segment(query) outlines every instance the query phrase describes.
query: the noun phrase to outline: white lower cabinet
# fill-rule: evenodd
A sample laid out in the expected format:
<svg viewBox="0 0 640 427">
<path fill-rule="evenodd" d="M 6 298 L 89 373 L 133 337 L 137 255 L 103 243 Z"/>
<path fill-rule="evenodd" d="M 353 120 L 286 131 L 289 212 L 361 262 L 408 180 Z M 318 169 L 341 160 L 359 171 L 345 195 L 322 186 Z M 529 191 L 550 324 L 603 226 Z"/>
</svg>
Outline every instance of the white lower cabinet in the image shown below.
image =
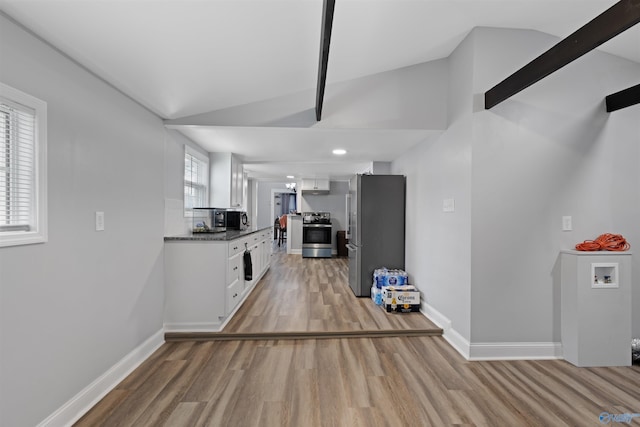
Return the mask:
<svg viewBox="0 0 640 427">
<path fill-rule="evenodd" d="M 183 332 L 206 331 L 218 331 L 270 266 L 270 228 L 230 241 L 175 240 L 165 240 L 165 301 L 164 322 L 166 331 Z M 252 268 L 252 281 L 245 280 L 244 252 L 246 248 L 251 250 Z M 269 251 L 264 250 L 269 246 Z"/>
<path fill-rule="evenodd" d="M 226 311 L 227 315 L 231 313 L 240 301 L 243 295 L 244 291 L 244 280 L 235 280 L 232 284 L 227 287 L 226 292 Z"/>
<path fill-rule="evenodd" d="M 270 263 L 271 251 L 271 247 L 270 240 L 263 240 L 261 243 L 261 262 L 263 266 L 269 265 Z"/>
<path fill-rule="evenodd" d="M 166 241 L 164 247 L 165 283 L 165 296 L 164 323 L 166 331 L 214 330 L 219 327 L 226 314 L 225 303 L 225 289 L 227 285 L 227 245 L 216 242 L 182 241 Z"/>
<path fill-rule="evenodd" d="M 247 290 L 251 288 L 257 282 L 256 278 L 257 280 L 259 274 L 262 270 L 260 250 L 261 246 L 260 243 L 256 243 L 249 247 L 251 254 L 251 256 L 253 273 L 253 277 L 251 281 L 245 281 L 245 287 Z"/>
<path fill-rule="evenodd" d="M 232 312 L 243 296 L 245 284 L 244 267 L 244 259 L 243 252 L 233 253 L 232 249 L 235 244 L 230 242 L 229 247 L 229 253 L 232 254 L 228 260 L 227 284 L 226 293 L 226 301 L 225 314 L 228 315 Z"/>
<path fill-rule="evenodd" d="M 238 280 L 244 282 L 244 260 L 243 253 L 240 253 L 230 257 L 228 262 L 227 285 L 229 285 Z"/>
</svg>

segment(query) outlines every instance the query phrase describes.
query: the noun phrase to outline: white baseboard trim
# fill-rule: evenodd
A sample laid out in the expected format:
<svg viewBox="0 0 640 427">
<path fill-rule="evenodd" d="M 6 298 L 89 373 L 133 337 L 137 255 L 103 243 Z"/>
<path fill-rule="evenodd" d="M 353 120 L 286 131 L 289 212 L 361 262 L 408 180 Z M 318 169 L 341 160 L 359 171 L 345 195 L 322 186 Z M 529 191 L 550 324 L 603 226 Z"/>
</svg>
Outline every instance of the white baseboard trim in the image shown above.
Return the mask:
<svg viewBox="0 0 640 427">
<path fill-rule="evenodd" d="M 549 342 L 501 342 L 497 343 L 472 343 L 468 360 L 472 361 L 491 360 L 541 360 L 562 359 L 562 348 L 561 343 Z"/>
<path fill-rule="evenodd" d="M 223 322 L 206 322 L 198 323 L 193 322 L 189 323 L 164 323 L 164 333 L 177 332 L 220 332 L 223 326 Z"/>
<path fill-rule="evenodd" d="M 422 314 L 426 316 L 430 320 L 445 331 L 451 328 L 451 321 L 441 313 L 437 310 L 428 304 L 424 300 L 421 303 L 421 310 Z"/>
<path fill-rule="evenodd" d="M 452 323 L 448 318 L 424 301 L 421 301 L 421 312 L 430 320 L 439 327 L 443 329 L 443 338 L 457 351 L 468 361 L 470 348 L 469 341 L 452 328 Z"/>
<path fill-rule="evenodd" d="M 470 350 L 470 345 L 469 341 L 456 331 L 452 328 L 443 333 L 443 338 L 459 353 L 466 359 L 469 360 Z"/>
<path fill-rule="evenodd" d="M 561 343 L 549 342 L 508 342 L 486 343 L 475 343 L 471 342 L 465 338 L 454 329 L 450 320 L 436 309 L 423 301 L 421 305 L 421 311 L 426 317 L 438 326 L 443 329 L 443 336 L 448 343 L 466 359 L 470 361 L 495 360 L 539 360 L 562 359 L 562 348 Z"/>
<path fill-rule="evenodd" d="M 79 419 L 100 400 L 127 376 L 143 362 L 164 343 L 164 330 L 161 329 L 133 350 L 104 373 L 39 424 L 38 427 L 63 427 L 70 426 Z"/>
</svg>

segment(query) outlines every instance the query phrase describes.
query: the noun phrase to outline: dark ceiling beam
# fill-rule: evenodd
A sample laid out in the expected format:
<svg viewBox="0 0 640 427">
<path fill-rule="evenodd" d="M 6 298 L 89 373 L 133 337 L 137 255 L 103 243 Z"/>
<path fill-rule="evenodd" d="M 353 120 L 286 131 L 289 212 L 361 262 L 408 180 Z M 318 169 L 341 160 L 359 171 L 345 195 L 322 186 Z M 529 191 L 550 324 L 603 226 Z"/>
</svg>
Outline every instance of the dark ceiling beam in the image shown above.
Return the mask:
<svg viewBox="0 0 640 427">
<path fill-rule="evenodd" d="M 606 106 L 606 111 L 610 112 L 625 108 L 633 105 L 640 104 L 640 84 L 628 88 L 610 95 L 606 96 L 605 100 Z"/>
<path fill-rule="evenodd" d="M 335 0 L 324 0 L 323 6 L 321 30 L 320 51 L 316 99 L 316 104 L 315 109 L 317 122 L 321 120 L 326 80 L 328 63 L 329 50 L 331 37 L 333 18 L 335 5 Z"/>
<path fill-rule="evenodd" d="M 640 0 L 622 0 L 601 14 L 547 51 L 508 77 L 485 93 L 485 109 L 489 109 L 535 83 L 597 47 L 636 24 L 640 21 Z M 576 8 L 581 7 L 576 3 Z"/>
</svg>

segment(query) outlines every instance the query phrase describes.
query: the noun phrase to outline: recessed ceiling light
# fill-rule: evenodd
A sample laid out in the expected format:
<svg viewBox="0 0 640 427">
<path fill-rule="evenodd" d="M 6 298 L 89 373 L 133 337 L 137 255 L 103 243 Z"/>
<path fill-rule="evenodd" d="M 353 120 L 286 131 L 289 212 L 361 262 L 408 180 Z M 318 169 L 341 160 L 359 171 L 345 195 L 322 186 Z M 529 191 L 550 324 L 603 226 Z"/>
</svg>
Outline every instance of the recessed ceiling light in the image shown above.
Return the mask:
<svg viewBox="0 0 640 427">
<path fill-rule="evenodd" d="M 342 149 L 334 149 L 333 152 L 333 154 L 338 155 L 342 155 L 346 154 L 346 150 Z"/>
<path fill-rule="evenodd" d="M 290 179 L 294 179 L 295 177 L 292 175 L 287 175 L 286 178 Z"/>
</svg>

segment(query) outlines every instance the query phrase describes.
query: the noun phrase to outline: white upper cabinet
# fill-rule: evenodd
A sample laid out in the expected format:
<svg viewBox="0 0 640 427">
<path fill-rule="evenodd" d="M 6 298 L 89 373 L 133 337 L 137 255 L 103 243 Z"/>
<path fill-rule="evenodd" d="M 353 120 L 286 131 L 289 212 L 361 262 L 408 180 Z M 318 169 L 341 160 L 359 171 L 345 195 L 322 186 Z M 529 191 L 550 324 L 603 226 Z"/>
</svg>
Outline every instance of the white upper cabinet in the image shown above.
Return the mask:
<svg viewBox="0 0 640 427">
<path fill-rule="evenodd" d="M 321 179 L 315 178 L 317 179 L 303 179 L 302 182 L 302 189 L 301 189 L 303 193 L 312 194 L 329 194 L 330 184 L 329 179 Z"/>
<path fill-rule="evenodd" d="M 212 207 L 229 208 L 244 208 L 245 178 L 242 162 L 232 153 L 219 153 L 209 153 L 210 173 L 210 204 Z"/>
</svg>

